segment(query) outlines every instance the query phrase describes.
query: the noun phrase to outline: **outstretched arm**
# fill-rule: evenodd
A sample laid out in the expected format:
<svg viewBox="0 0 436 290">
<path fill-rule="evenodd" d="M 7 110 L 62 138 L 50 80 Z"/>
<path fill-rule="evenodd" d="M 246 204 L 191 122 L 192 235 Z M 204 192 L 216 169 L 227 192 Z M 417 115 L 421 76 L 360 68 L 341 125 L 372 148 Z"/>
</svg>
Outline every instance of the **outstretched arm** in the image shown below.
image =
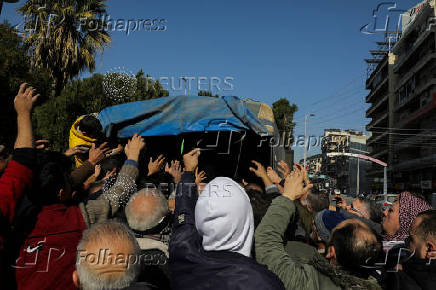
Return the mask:
<svg viewBox="0 0 436 290">
<path fill-rule="evenodd" d="M 287 176 L 283 195 L 274 199 L 266 214 L 263 218 L 255 233 L 255 241 L 256 259 L 259 263 L 264 264 L 281 279 L 284 284 L 286 289 L 301 289 L 302 285 L 306 285 L 304 289 L 318 289 L 316 275 L 316 271 L 313 267 L 294 261 L 288 254 L 285 249 L 285 232 L 288 226 L 290 220 L 293 220 L 296 209 L 294 202 L 304 194 L 303 179 L 300 170 L 297 170 L 293 177 Z"/>
<path fill-rule="evenodd" d="M 122 167 L 114 185 L 104 194 L 99 198 L 104 198 L 110 201 L 112 210 L 112 214 L 116 213 L 122 204 L 126 204 L 130 196 L 129 194 L 136 191 L 136 179 L 138 175 L 138 163 L 139 155 L 141 151 L 145 146 L 145 142 L 142 137 L 135 134 L 125 147 L 125 151 L 127 159 Z"/>
<path fill-rule="evenodd" d="M 184 155 L 184 159 L 185 171 L 182 176 L 180 183 L 177 185 L 175 207 L 173 229 L 169 248 L 170 254 L 170 267 L 175 277 L 182 277 L 201 265 L 203 259 L 203 254 L 201 242 L 201 238 L 195 226 L 195 206 L 198 196 L 197 186 L 195 183 L 195 171 L 198 165 L 198 157 L 200 154 L 199 148 L 194 150 Z M 178 283 L 184 283 L 178 279 L 174 279 L 174 288 L 178 288 Z M 192 265 L 188 268 L 183 265 Z"/>
<path fill-rule="evenodd" d="M 33 139 L 31 119 L 31 112 L 33 105 L 39 95 L 33 96 L 35 90 L 32 87 L 26 88 L 28 86 L 23 82 L 14 101 L 14 106 L 17 113 L 17 121 L 18 133 L 15 144 L 15 150 L 12 158 L 0 179 L 0 215 L 10 223 L 13 221 L 16 202 L 21 198 L 25 190 L 31 186 L 33 175 L 32 169 L 35 162 L 35 153 L 33 147 Z"/>
</svg>

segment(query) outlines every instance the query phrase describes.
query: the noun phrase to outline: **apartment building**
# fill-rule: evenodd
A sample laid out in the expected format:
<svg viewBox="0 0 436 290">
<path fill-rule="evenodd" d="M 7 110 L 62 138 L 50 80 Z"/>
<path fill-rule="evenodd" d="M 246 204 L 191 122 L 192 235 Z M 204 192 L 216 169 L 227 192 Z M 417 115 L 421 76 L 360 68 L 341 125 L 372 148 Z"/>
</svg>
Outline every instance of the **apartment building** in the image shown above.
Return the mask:
<svg viewBox="0 0 436 290">
<path fill-rule="evenodd" d="M 368 154 L 366 143 L 369 137 L 362 132 L 353 130 L 327 129 L 324 132 L 324 136 L 322 144 L 322 162 L 321 173 L 333 179 L 335 187 L 343 193 L 355 196 L 357 192 L 362 193 L 369 193 L 369 185 L 366 172 L 370 169 L 371 163 L 366 160 L 357 160 L 357 158 L 345 155 L 329 156 L 329 153 L 341 153 Z M 357 188 L 357 175 L 359 171 L 359 191 Z"/>
<path fill-rule="evenodd" d="M 409 189 L 424 192 L 431 192 L 436 190 L 436 39 L 436 11 L 435 0 L 424 1 L 402 14 L 402 29 L 401 36 L 390 51 L 386 51 L 383 59 L 378 62 L 377 66 L 366 81 L 366 88 L 371 91 L 366 98 L 366 102 L 372 104 L 366 113 L 367 117 L 372 119 L 366 128 L 371 134 L 368 143 L 372 157 L 388 163 L 388 191 L 393 192 Z M 375 163 L 368 173 L 373 189 L 380 189 L 382 185 L 383 169 Z"/>
</svg>

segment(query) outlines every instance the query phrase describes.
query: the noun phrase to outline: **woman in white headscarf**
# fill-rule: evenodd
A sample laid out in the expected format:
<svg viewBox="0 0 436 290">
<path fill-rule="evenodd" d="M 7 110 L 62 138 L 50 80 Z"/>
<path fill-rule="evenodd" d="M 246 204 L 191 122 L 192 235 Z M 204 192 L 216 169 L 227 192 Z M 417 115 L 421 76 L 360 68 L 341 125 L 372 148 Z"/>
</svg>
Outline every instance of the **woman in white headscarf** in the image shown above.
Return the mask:
<svg viewBox="0 0 436 290">
<path fill-rule="evenodd" d="M 243 188 L 229 178 L 219 177 L 211 181 L 204 189 L 200 197 L 198 195 L 194 172 L 198 165 L 200 150 L 196 149 L 184 155 L 185 171 L 177 188 L 175 207 L 173 232 L 170 243 L 170 267 L 172 275 L 172 288 L 178 289 L 284 289 L 280 280 L 264 266 L 257 263 L 251 256 L 251 248 L 253 244 L 254 226 L 253 215 L 249 199 Z"/>
</svg>

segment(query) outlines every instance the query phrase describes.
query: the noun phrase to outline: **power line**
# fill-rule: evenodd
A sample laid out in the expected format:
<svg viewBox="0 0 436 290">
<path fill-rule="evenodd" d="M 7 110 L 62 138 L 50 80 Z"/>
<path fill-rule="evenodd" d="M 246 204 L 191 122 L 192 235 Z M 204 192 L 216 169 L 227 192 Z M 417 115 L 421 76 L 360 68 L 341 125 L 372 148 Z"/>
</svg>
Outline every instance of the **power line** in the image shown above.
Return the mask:
<svg viewBox="0 0 436 290">
<path fill-rule="evenodd" d="M 318 104 L 325 101 L 329 99 L 331 99 L 331 97 L 338 94 L 343 89 L 347 88 L 350 84 L 354 83 L 361 78 L 362 82 L 365 75 L 366 74 L 359 74 L 343 87 L 341 88 L 337 91 L 323 98 L 319 99 L 310 105 L 312 106 L 316 104 Z"/>
<path fill-rule="evenodd" d="M 427 130 L 436 131 L 436 129 L 426 128 L 420 128 L 406 129 L 386 127 L 372 127 L 375 129 L 382 129 L 399 130 L 404 130 L 408 131 L 419 130 Z"/>
<path fill-rule="evenodd" d="M 436 134 L 426 134 L 412 133 L 406 134 L 408 133 L 399 133 L 383 131 L 379 132 L 374 131 L 370 131 L 373 133 L 380 134 L 394 135 L 403 136 L 423 136 L 432 137 L 436 137 Z"/>
</svg>

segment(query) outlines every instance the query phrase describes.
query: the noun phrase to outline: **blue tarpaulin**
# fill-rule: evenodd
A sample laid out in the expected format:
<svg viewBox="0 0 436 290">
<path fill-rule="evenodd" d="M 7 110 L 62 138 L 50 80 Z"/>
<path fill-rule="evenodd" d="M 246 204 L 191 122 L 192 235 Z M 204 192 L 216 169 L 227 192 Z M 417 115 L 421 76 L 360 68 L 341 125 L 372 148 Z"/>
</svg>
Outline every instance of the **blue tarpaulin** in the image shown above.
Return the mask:
<svg viewBox="0 0 436 290">
<path fill-rule="evenodd" d="M 200 96 L 173 96 L 122 104 L 106 108 L 100 112 L 98 117 L 102 125 L 104 133 L 107 137 L 112 136 L 120 138 L 128 138 L 137 133 L 142 136 L 165 136 L 178 135 L 184 133 L 215 131 L 235 131 L 252 130 L 257 134 L 263 136 L 270 136 L 272 135 L 258 118 L 250 111 L 245 103 L 236 97 L 227 97 L 219 98 Z"/>
</svg>

